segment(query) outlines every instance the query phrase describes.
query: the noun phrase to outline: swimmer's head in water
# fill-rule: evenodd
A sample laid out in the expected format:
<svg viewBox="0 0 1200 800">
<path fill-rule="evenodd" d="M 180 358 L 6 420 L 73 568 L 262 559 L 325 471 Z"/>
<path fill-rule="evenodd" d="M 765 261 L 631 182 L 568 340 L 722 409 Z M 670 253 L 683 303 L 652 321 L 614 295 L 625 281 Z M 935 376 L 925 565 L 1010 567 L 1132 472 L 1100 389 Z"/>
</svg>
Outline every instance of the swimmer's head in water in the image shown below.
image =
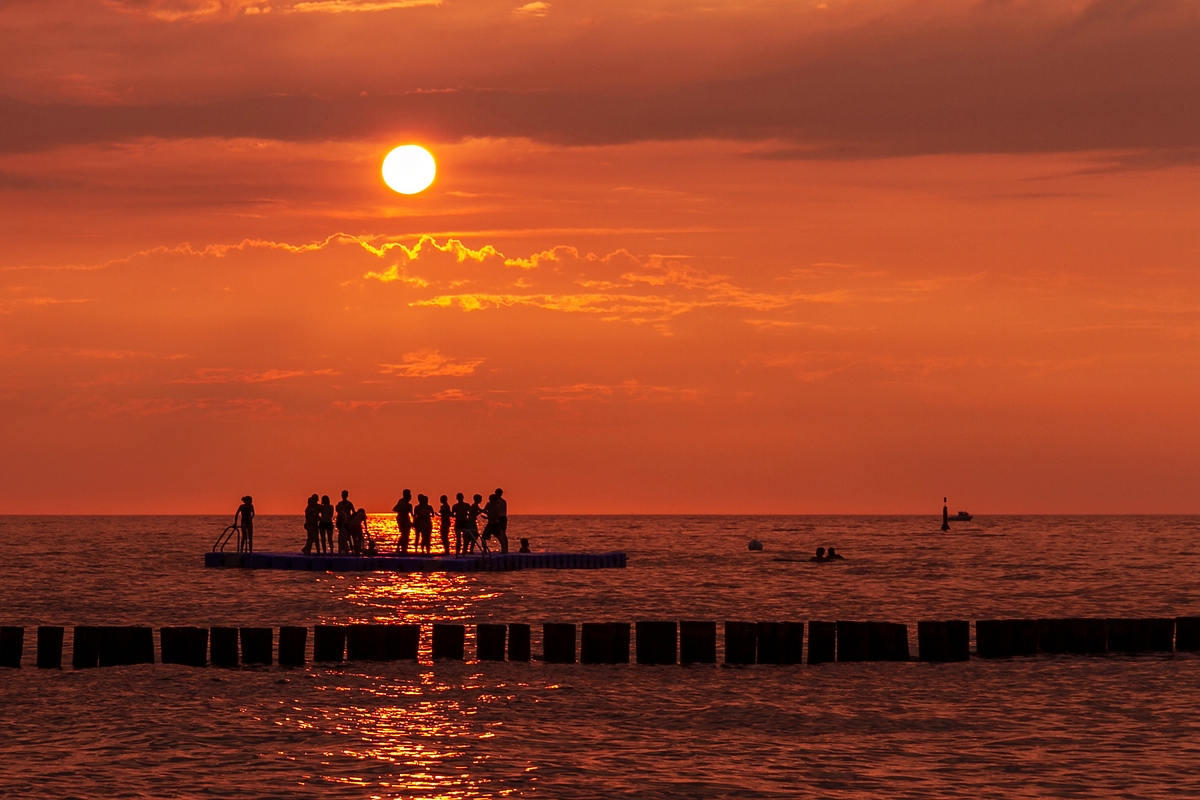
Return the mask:
<svg viewBox="0 0 1200 800">
<path fill-rule="evenodd" d="M 824 555 L 826 551 L 824 547 L 818 547 L 816 550 L 816 555 L 819 557 Z"/>
</svg>

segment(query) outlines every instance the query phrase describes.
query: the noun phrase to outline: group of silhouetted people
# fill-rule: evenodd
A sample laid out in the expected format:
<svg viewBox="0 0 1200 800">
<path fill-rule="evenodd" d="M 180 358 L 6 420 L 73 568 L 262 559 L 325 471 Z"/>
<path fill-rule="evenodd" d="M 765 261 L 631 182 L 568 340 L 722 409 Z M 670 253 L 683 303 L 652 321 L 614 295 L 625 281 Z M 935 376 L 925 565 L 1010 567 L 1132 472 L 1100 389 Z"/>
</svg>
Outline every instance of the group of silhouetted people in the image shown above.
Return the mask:
<svg viewBox="0 0 1200 800">
<path fill-rule="evenodd" d="M 439 531 L 444 553 L 460 555 L 489 549 L 486 544 L 494 538 L 500 544 L 500 552 L 508 553 L 507 520 L 507 503 L 498 487 L 483 506 L 483 496 L 475 493 L 472 504 L 465 502 L 463 492 L 456 495 L 457 502 L 451 506 L 446 495 L 441 495 L 439 508 L 435 510 L 426 495 L 418 494 L 414 506 L 411 491 L 406 488 L 393 509 L 400 534 L 397 553 L 408 554 L 411 539 L 414 553 L 432 553 L 433 522 L 435 515 L 440 519 Z M 333 552 L 335 530 L 338 555 L 377 556 L 376 542 L 368 534 L 366 509 L 353 507 L 348 491 L 342 490 L 340 502 L 332 506 L 328 496 L 311 495 L 305 510 L 305 530 L 308 538 L 302 551 L 305 555 Z M 482 534 L 479 529 L 479 516 L 487 519 Z M 529 552 L 527 540 L 522 539 L 522 552 Z M 451 552 L 450 533 L 454 529 L 454 548 Z M 243 531 L 248 524 L 243 520 Z"/>
<path fill-rule="evenodd" d="M 823 547 L 817 547 L 815 556 L 809 559 L 810 562 L 823 563 L 834 561 L 844 560 L 844 557 L 836 552 L 834 546 L 827 549 Z"/>
</svg>

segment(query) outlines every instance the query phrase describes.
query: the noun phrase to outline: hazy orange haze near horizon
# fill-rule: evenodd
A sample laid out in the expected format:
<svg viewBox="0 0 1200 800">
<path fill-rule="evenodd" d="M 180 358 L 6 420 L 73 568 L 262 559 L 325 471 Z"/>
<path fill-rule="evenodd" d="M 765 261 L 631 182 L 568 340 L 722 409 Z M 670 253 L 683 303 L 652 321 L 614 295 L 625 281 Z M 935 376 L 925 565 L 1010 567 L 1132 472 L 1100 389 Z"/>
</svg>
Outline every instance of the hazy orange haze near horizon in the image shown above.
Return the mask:
<svg viewBox="0 0 1200 800">
<path fill-rule="evenodd" d="M 752 3 L 129 0 L 0 3 L 0 350 L 3 360 L 0 496 L 11 513 L 228 513 L 249 492 L 261 513 L 299 513 L 308 494 L 346 490 L 371 512 L 388 510 L 404 487 L 433 495 L 505 488 L 514 512 L 939 513 L 941 498 L 978 513 L 1200 512 L 1200 9 L 1184 0 Z M 384 154 L 409 141 L 429 147 L 440 170 L 431 189 L 408 198 L 387 190 L 378 173 Z"/>
</svg>

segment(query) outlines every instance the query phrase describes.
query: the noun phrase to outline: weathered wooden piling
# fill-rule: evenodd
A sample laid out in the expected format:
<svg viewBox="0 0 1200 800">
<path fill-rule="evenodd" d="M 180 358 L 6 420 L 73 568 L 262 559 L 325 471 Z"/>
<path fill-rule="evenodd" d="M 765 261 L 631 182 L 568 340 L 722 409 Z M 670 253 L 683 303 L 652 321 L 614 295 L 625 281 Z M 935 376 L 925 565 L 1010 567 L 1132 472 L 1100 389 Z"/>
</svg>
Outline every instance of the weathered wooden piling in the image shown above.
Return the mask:
<svg viewBox="0 0 1200 800">
<path fill-rule="evenodd" d="M 476 658 L 480 661 L 505 661 L 505 654 L 507 627 L 503 624 L 481 623 L 476 626 Z"/>
<path fill-rule="evenodd" d="M 207 666 L 208 629 L 199 627 L 163 627 L 160 631 L 160 661 L 164 664 L 177 664 L 198 667 Z"/>
<path fill-rule="evenodd" d="M 383 626 L 371 624 L 352 624 L 345 627 L 345 659 L 353 662 L 364 661 L 382 661 L 382 650 Z"/>
<path fill-rule="evenodd" d="M 346 633 L 346 625 L 315 625 L 314 630 L 314 662 L 343 662 L 345 657 Z"/>
<path fill-rule="evenodd" d="M 433 623 L 432 628 L 432 659 L 464 660 L 465 625 L 454 623 Z"/>
<path fill-rule="evenodd" d="M 807 663 L 812 664 L 827 663 L 834 662 L 836 658 L 836 636 L 837 626 L 835 621 L 809 621 L 808 654 Z"/>
<path fill-rule="evenodd" d="M 273 661 L 273 628 L 243 627 L 239 629 L 241 644 L 241 664 L 246 665 L 271 665 Z"/>
<path fill-rule="evenodd" d="M 576 663 L 576 626 L 572 623 L 543 623 L 543 663 Z"/>
<path fill-rule="evenodd" d="M 1067 633 L 1067 652 L 1074 654 L 1101 654 L 1107 652 L 1107 620 L 1102 618 L 1073 618 L 1068 620 Z"/>
<path fill-rule="evenodd" d="M 679 625 L 680 647 L 680 664 L 686 664 L 699 663 L 716 664 L 716 621 L 681 621 Z"/>
<path fill-rule="evenodd" d="M 636 660 L 638 664 L 658 665 L 677 664 L 677 626 L 675 621 L 637 621 L 636 626 Z"/>
<path fill-rule="evenodd" d="M 75 626 L 73 630 L 72 645 L 73 652 L 72 657 L 72 664 L 75 669 L 93 668 L 98 666 L 100 643 L 100 628 L 96 626 Z"/>
<path fill-rule="evenodd" d="M 970 656 L 969 648 L 970 624 L 968 620 L 951 620 L 947 621 L 918 621 L 918 656 L 922 662 L 946 662 L 967 661 Z"/>
<path fill-rule="evenodd" d="M 531 625 L 522 623 L 513 623 L 508 625 L 508 660 L 514 662 L 529 662 L 531 658 Z"/>
<path fill-rule="evenodd" d="M 868 643 L 868 661 L 907 661 L 909 656 L 907 636 L 907 626 L 902 624 L 880 621 L 868 621 L 869 634 Z"/>
<path fill-rule="evenodd" d="M 1039 618 L 1037 622 L 1038 630 L 1038 649 L 1040 653 L 1059 654 L 1068 653 L 1069 621 L 1065 619 L 1051 618 Z"/>
<path fill-rule="evenodd" d="M 154 663 L 153 629 L 147 626 L 101 626 L 100 631 L 100 641 L 98 663 L 100 667 L 119 666 L 149 663 Z"/>
<path fill-rule="evenodd" d="M 11 668 L 20 668 L 23 654 L 24 636 L 24 627 L 14 626 L 2 626 L 0 630 L 0 667 Z"/>
<path fill-rule="evenodd" d="M 280 666 L 291 667 L 303 667 L 306 660 L 307 628 L 299 626 L 284 626 L 280 628 L 278 650 L 278 662 Z"/>
<path fill-rule="evenodd" d="M 979 620 L 975 622 L 976 642 L 976 654 L 983 658 L 994 658 L 1009 657 L 1013 655 L 1013 626 L 1011 620 Z"/>
<path fill-rule="evenodd" d="M 1107 622 L 1108 648 L 1109 652 L 1170 652 L 1173 648 L 1175 620 L 1171 618 L 1109 618 Z"/>
<path fill-rule="evenodd" d="M 868 622 L 838 620 L 836 624 L 837 650 L 836 656 L 838 662 L 861 662 L 869 659 L 870 649 L 870 627 Z"/>
<path fill-rule="evenodd" d="M 909 661 L 909 647 L 907 631 L 907 626 L 903 624 L 877 621 L 869 621 L 868 626 L 868 652 L 867 661 Z"/>
<path fill-rule="evenodd" d="M 239 662 L 238 635 L 238 629 L 233 627 L 215 626 L 210 628 L 210 659 L 213 667 L 230 668 L 237 667 Z"/>
<path fill-rule="evenodd" d="M 380 659 L 386 661 L 418 661 L 421 625 L 417 624 L 406 623 L 404 624 L 385 624 L 378 626 L 381 630 L 380 639 L 382 649 Z"/>
<path fill-rule="evenodd" d="M 64 629 L 60 626 L 38 626 L 37 631 L 37 667 L 41 669 L 61 669 L 62 663 L 62 655 L 64 636 Z"/>
<path fill-rule="evenodd" d="M 757 663 L 758 626 L 756 622 L 724 621 L 725 664 L 740 665 L 751 665 Z"/>
<path fill-rule="evenodd" d="M 762 622 L 757 624 L 757 663 L 762 664 L 788 665 L 802 663 L 802 657 L 804 622 Z"/>
<path fill-rule="evenodd" d="M 613 653 L 616 630 L 613 623 L 582 623 L 580 637 L 580 663 L 587 664 L 607 664 L 614 663 Z"/>
<path fill-rule="evenodd" d="M 1175 617 L 1175 650 L 1180 651 L 1195 651 L 1200 650 L 1200 617 Z"/>
</svg>

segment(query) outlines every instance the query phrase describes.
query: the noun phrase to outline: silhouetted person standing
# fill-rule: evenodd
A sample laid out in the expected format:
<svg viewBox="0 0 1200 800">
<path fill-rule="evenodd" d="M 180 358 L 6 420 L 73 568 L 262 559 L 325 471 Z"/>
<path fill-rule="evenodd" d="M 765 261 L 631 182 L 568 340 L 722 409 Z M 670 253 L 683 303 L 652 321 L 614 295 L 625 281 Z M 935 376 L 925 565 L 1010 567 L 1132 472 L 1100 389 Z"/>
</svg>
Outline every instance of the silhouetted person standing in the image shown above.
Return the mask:
<svg viewBox="0 0 1200 800">
<path fill-rule="evenodd" d="M 417 540 L 414 547 L 427 554 L 431 553 L 432 524 L 434 509 L 429 503 L 427 495 L 419 494 L 417 504 L 413 512 L 413 525 L 417 535 Z"/>
<path fill-rule="evenodd" d="M 333 552 L 334 544 L 333 533 L 334 527 L 333 523 L 334 509 L 327 495 L 323 495 L 318 510 L 319 519 L 318 528 L 321 552 L 329 553 Z"/>
<path fill-rule="evenodd" d="M 449 504 L 447 495 L 440 496 L 439 519 L 439 532 L 442 544 L 443 544 L 443 554 L 449 554 L 449 534 L 452 512 Z"/>
<path fill-rule="evenodd" d="M 944 497 L 943 514 L 943 519 L 941 529 L 943 531 L 948 531 L 950 528 L 949 523 L 948 506 L 946 505 L 948 498 Z"/>
<path fill-rule="evenodd" d="M 497 488 L 490 506 L 489 523 L 495 522 L 494 534 L 501 544 L 501 553 L 509 552 L 507 533 L 508 522 L 507 515 L 507 503 L 503 496 L 502 488 Z"/>
<path fill-rule="evenodd" d="M 306 534 L 306 542 L 302 552 L 306 555 L 310 555 L 314 545 L 320 552 L 319 527 L 319 508 L 318 495 L 314 493 L 309 498 L 304 512 L 305 518 L 304 527 Z"/>
<path fill-rule="evenodd" d="M 335 507 L 338 539 L 338 555 L 344 555 L 348 554 L 351 535 L 350 528 L 351 518 L 355 511 L 354 504 L 348 500 L 348 490 L 342 490 L 341 499 Z"/>
<path fill-rule="evenodd" d="M 455 537 L 455 555 L 461 555 L 467 547 L 467 530 L 470 518 L 470 505 L 464 501 L 464 494 L 460 491 L 456 496 L 457 503 L 450 509 L 454 519 Z"/>
<path fill-rule="evenodd" d="M 479 538 L 478 523 L 478 517 L 484 512 L 480 505 L 483 498 L 480 494 L 473 495 L 473 502 L 468 509 L 467 534 L 469 541 L 468 552 L 472 552 Z"/>
<path fill-rule="evenodd" d="M 242 533 L 239 545 L 239 552 L 253 553 L 253 521 L 255 512 L 251 496 L 244 496 L 241 504 L 235 513 L 234 526 L 240 525 Z"/>
<path fill-rule="evenodd" d="M 411 501 L 412 497 L 410 489 L 404 489 L 402 497 L 392 509 L 396 514 L 397 523 L 400 533 L 400 547 L 398 552 L 406 554 L 408 549 L 408 543 L 412 528 L 412 517 L 413 507 Z"/>
</svg>

